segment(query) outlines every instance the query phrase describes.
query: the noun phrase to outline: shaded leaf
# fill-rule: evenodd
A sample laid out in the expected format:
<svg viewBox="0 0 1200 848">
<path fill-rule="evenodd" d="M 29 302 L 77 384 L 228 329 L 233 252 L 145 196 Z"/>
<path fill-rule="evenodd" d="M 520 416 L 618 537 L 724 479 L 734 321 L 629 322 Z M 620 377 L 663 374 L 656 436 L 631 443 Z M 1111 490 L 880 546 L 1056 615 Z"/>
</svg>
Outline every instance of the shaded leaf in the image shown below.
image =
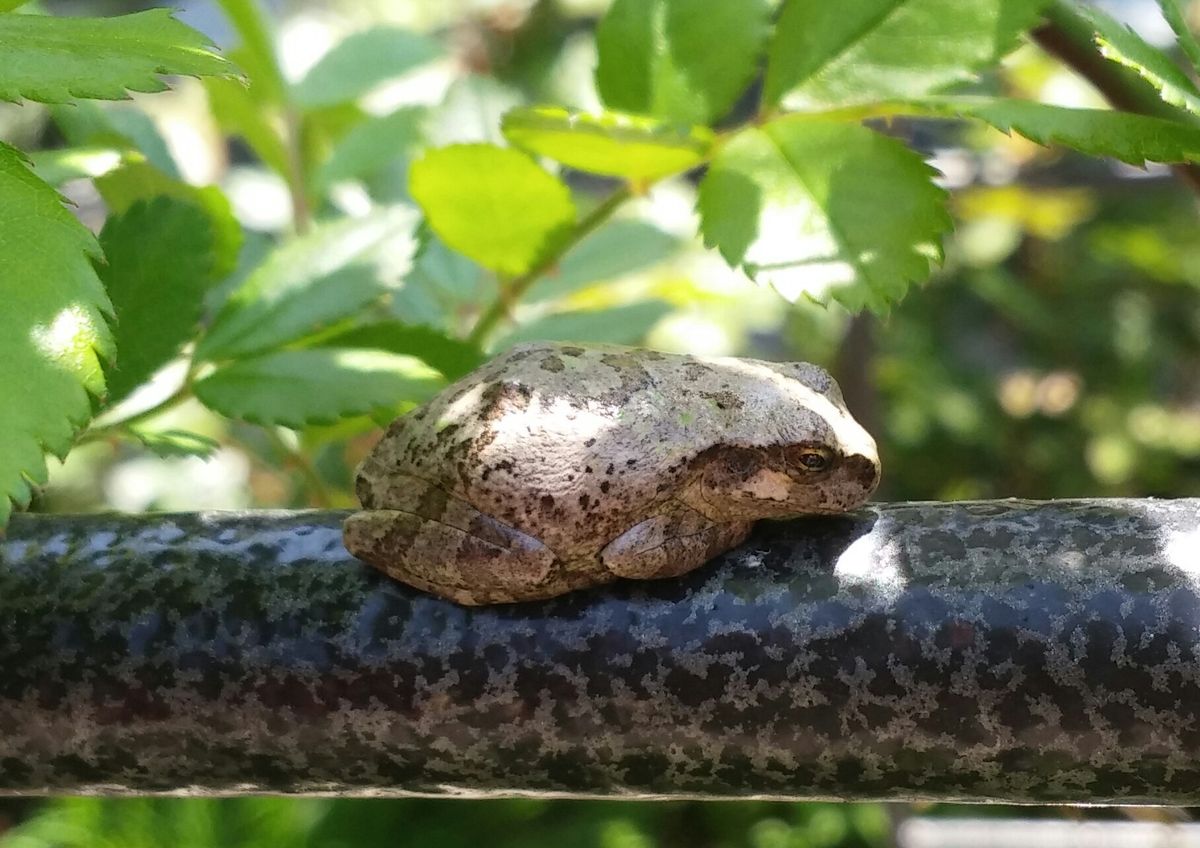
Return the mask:
<svg viewBox="0 0 1200 848">
<path fill-rule="evenodd" d="M 99 177 L 121 167 L 127 160 L 127 151 L 109 147 L 72 147 L 50 150 L 35 151 L 28 156 L 38 177 L 53 186 L 57 186 L 74 179 Z"/>
<path fill-rule="evenodd" d="M 122 99 L 130 91 L 153 92 L 167 88 L 159 76 L 166 74 L 233 76 L 237 70 L 215 51 L 206 37 L 173 18 L 169 10 L 156 9 L 112 18 L 67 18 L 33 15 L 0 15 L 0 44 L 6 45 L 0 53 L 0 100 L 28 99 L 56 104 L 78 98 Z"/>
<path fill-rule="evenodd" d="M 387 115 L 369 118 L 355 126 L 336 144 L 326 160 L 318 169 L 313 179 L 317 192 L 324 192 L 333 184 L 342 180 L 371 176 L 392 161 L 405 159 L 409 153 L 421 140 L 423 124 L 428 119 L 428 110 L 422 107 L 405 107 Z"/>
<path fill-rule="evenodd" d="M 193 338 L 199 321 L 204 293 L 211 284 L 214 247 L 213 230 L 205 213 L 195 205 L 164 197 L 148 202 L 138 202 L 122 214 L 111 215 L 99 237 L 107 262 L 99 270 L 115 311 L 114 333 L 117 349 L 116 358 L 106 369 L 109 404 L 123 399 L 178 353 L 183 344 Z"/>
<path fill-rule="evenodd" d="M 1096 29 L 1096 42 L 1102 55 L 1136 73 L 1157 90 L 1164 101 L 1173 106 L 1200 115 L 1200 93 L 1190 78 L 1165 53 L 1148 43 L 1128 27 L 1095 7 L 1082 8 L 1083 13 Z"/>
<path fill-rule="evenodd" d="M 615 113 L 594 115 L 553 107 L 515 108 L 503 117 L 502 130 L 506 138 L 514 145 L 580 170 L 634 180 L 652 180 L 693 168 L 702 163 L 713 142 L 713 133 L 705 127 L 671 125 L 656 120 Z"/>
<path fill-rule="evenodd" d="M 725 115 L 753 77 L 769 30 L 769 4 L 763 0 L 723 0 L 717 4 L 708 0 L 615 0 L 597 29 L 598 64 L 595 78 L 602 98 L 610 108 L 702 125 Z"/>
<path fill-rule="evenodd" d="M 406 279 L 403 288 L 391 298 L 389 312 L 406 324 L 425 324 L 434 326 L 453 334 L 461 315 L 495 299 L 498 289 L 494 275 L 487 273 L 476 263 L 447 247 L 424 226 L 425 238 L 413 268 Z"/>
<path fill-rule="evenodd" d="M 488 76 L 472 75 L 455 81 L 448 90 L 441 104 L 433 110 L 426 134 L 429 144 L 439 147 L 459 143 L 488 142 L 498 144 L 505 143 L 500 128 L 502 116 L 511 109 L 524 103 L 521 92 Z"/>
<path fill-rule="evenodd" d="M 195 384 L 195 395 L 208 407 L 225 416 L 264 425 L 279 425 L 296 428 L 312 423 L 328 423 L 341 418 L 393 408 L 405 402 L 420 402 L 433 396 L 445 382 L 439 374 L 419 359 L 377 350 L 316 348 L 299 350 L 279 351 L 235 362 L 219 368 Z"/>
<path fill-rule="evenodd" d="M 321 347 L 378 349 L 413 356 L 420 359 L 437 370 L 449 380 L 454 380 L 478 367 L 485 359 L 484 354 L 472 343 L 451 338 L 431 327 L 406 324 L 395 321 L 383 321 L 356 327 L 322 341 Z"/>
<path fill-rule="evenodd" d="M 1045 0 L 858 0 L 852 3 L 830 3 L 823 0 L 785 0 L 770 46 L 763 101 L 796 109 L 817 104 L 838 104 L 918 96 L 967 80 L 1016 46 L 1018 35 L 1034 23 Z"/>
<path fill-rule="evenodd" d="M 236 80 L 208 78 L 203 81 L 213 115 L 221 129 L 228 134 L 241 136 L 264 164 L 286 179 L 291 167 L 288 151 L 284 141 L 284 120 L 281 111 L 273 101 L 273 93 L 270 87 L 251 77 L 247 86 Z M 235 61 L 244 62 L 246 53 L 242 50 L 231 51 L 231 56 Z"/>
<path fill-rule="evenodd" d="M 564 257 L 555 270 L 538 279 L 522 298 L 526 303 L 564 296 L 589 285 L 623 276 L 666 260 L 679 250 L 681 242 L 678 238 L 644 221 L 638 220 L 615 220 L 607 223 L 572 248 Z"/>
<path fill-rule="evenodd" d="M 410 167 L 410 192 L 425 214 L 430 227 L 449 246 L 498 273 L 515 276 L 530 270 L 553 250 L 574 224 L 575 209 L 568 188 L 522 152 L 489 145 L 472 143 L 431 150 Z"/>
<path fill-rule="evenodd" d="M 347 218 L 317 228 L 308 234 L 278 246 L 229 298 L 198 347 L 197 357 L 210 360 L 233 358 L 273 348 L 301 338 L 352 314 L 396 287 L 410 267 L 416 247 L 415 231 L 418 218 L 412 208 L 400 206 L 378 211 L 364 218 Z"/>
<path fill-rule="evenodd" d="M 169 197 L 192 204 L 203 210 L 207 217 L 213 241 L 210 274 L 213 279 L 221 279 L 228 275 L 236 265 L 243 240 L 244 233 L 224 193 L 216 186 L 197 187 L 166 175 L 148 163 L 135 161 L 101 175 L 95 179 L 95 185 L 111 212 L 125 212 L 136 202 L 161 197 Z"/>
<path fill-rule="evenodd" d="M 119 104 L 101 104 L 84 101 L 50 107 L 56 124 L 70 144 L 77 146 L 104 146 L 127 147 L 129 151 L 137 151 L 162 172 L 174 178 L 179 179 L 178 168 L 164 138 L 151 118 L 141 109 Z"/>
<path fill-rule="evenodd" d="M 219 442 L 205 435 L 183 430 L 174 430 L 153 431 L 131 428 L 127 431 L 143 446 L 158 456 L 165 458 L 193 456 L 208 458 L 221 446 Z"/>
<path fill-rule="evenodd" d="M 524 341 L 571 341 L 597 343 L 634 344 L 641 342 L 654 325 L 674 309 L 670 304 L 660 300 L 649 300 L 637 303 L 600 309 L 572 311 L 551 314 L 522 325 L 502 339 L 495 347 L 499 351 Z"/>
<path fill-rule="evenodd" d="M 45 483 L 47 472 L 43 452 L 65 457 L 78 428 L 91 416 L 91 398 L 105 391 L 100 356 L 112 353 L 107 319 L 112 307 L 89 259 L 99 258 L 99 247 L 90 233 L 63 207 L 61 197 L 29 170 L 19 151 L 0 142 L 0 208 L 6 211 L 0 232 L 0 374 L 0 434 L 0 527 L 6 522 L 13 502 L 23 507 L 31 497 L 30 484 Z"/>
<path fill-rule="evenodd" d="M 317 62 L 293 88 L 292 94 L 297 103 L 307 108 L 321 107 L 356 99 L 381 83 L 404 74 L 441 57 L 443 50 L 438 42 L 426 36 L 393 27 L 380 26 L 349 35 Z"/>
<path fill-rule="evenodd" d="M 852 310 L 865 306 L 880 311 L 903 295 L 910 283 L 926 279 L 932 263 L 941 259 L 940 238 L 952 224 L 944 207 L 945 193 L 930 181 L 935 171 L 903 144 L 859 125 L 789 117 L 740 132 L 719 152 L 700 187 L 699 206 L 705 243 L 718 249 L 731 265 L 743 267 L 755 280 L 769 283 L 788 299 L 834 297 Z"/>
</svg>

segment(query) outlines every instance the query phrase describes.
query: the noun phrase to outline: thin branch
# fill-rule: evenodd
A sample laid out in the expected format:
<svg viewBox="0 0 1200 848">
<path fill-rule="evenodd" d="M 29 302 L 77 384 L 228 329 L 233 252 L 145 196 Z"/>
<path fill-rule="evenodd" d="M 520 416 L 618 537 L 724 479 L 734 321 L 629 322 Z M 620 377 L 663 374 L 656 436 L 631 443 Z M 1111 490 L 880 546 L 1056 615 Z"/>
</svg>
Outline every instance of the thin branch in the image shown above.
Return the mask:
<svg viewBox="0 0 1200 848">
<path fill-rule="evenodd" d="M 1049 5 L 1044 12 L 1046 23 L 1030 32 L 1032 39 L 1044 50 L 1074 70 L 1090 82 L 1113 107 L 1125 111 L 1179 121 L 1182 113 L 1163 101 L 1156 90 L 1134 73 L 1104 58 L 1095 47 L 1093 27 L 1069 2 L 1058 0 Z M 1200 195 L 1200 164 L 1173 164 L 1172 170 L 1192 191 Z"/>
</svg>

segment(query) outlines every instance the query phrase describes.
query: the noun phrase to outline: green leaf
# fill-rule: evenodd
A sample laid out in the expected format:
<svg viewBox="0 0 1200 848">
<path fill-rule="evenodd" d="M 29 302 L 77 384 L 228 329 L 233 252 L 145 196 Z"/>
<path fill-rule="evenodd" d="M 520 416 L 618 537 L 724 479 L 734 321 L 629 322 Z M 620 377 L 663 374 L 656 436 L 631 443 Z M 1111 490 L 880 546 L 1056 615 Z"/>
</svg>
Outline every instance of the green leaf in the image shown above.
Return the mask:
<svg viewBox="0 0 1200 848">
<path fill-rule="evenodd" d="M 393 408 L 403 402 L 419 402 L 431 398 L 444 383 L 440 375 L 417 358 L 375 350 L 317 348 L 276 352 L 238 361 L 220 368 L 195 384 L 195 394 L 203 403 L 221 415 L 258 424 L 298 428 L 307 424 L 328 423 L 341 418 Z"/>
<path fill-rule="evenodd" d="M 430 145 L 439 147 L 460 143 L 487 142 L 501 145 L 504 141 L 500 128 L 502 115 L 524 102 L 521 92 L 488 76 L 471 75 L 455 81 L 449 88 L 440 105 L 433 110 L 426 134 Z"/>
<path fill-rule="evenodd" d="M 127 160 L 127 151 L 108 147 L 72 147 L 49 150 L 36 151 L 30 154 L 29 158 L 38 177 L 53 186 L 58 186 L 70 180 L 99 177 L 121 167 Z"/>
<path fill-rule="evenodd" d="M 595 78 L 602 98 L 610 108 L 705 125 L 726 114 L 753 77 L 769 30 L 770 5 L 762 0 L 615 0 L 597 29 L 598 64 Z"/>
<path fill-rule="evenodd" d="M 1170 163 L 1200 160 L 1200 127 L 1159 118 L 1105 110 L 1067 108 L 1026 101 L 1005 99 L 974 101 L 964 98 L 946 98 L 939 101 L 957 114 L 976 117 L 1005 132 L 1016 132 L 1042 145 L 1060 144 L 1094 156 L 1109 156 L 1130 164 L 1142 165 L 1147 161 Z"/>
<path fill-rule="evenodd" d="M 114 333 L 117 347 L 116 359 L 106 370 L 109 404 L 122 400 L 177 354 L 185 342 L 192 339 L 200 319 L 203 297 L 212 280 L 214 237 L 208 218 L 199 207 L 173 198 L 162 197 L 150 202 L 139 202 L 124 213 L 109 217 L 99 237 L 107 263 L 99 269 L 115 311 Z"/>
<path fill-rule="evenodd" d="M 50 107 L 53 119 L 70 144 L 77 146 L 118 146 L 139 152 L 157 168 L 173 178 L 179 178 L 179 171 L 165 140 L 151 118 L 141 109 L 115 104 L 99 104 L 86 101 L 79 101 L 70 104 Z"/>
<path fill-rule="evenodd" d="M 502 122 L 503 134 L 512 144 L 536 154 L 546 156 L 578 170 L 636 180 L 653 180 L 696 167 L 702 163 L 713 142 L 713 133 L 705 127 L 670 125 L 657 120 L 614 113 L 591 115 L 554 107 L 516 108 L 505 115 Z"/>
<path fill-rule="evenodd" d="M 211 276 L 219 280 L 231 273 L 237 262 L 244 234 L 224 193 L 216 186 L 197 187 L 170 177 L 148 163 L 135 161 L 96 177 L 95 184 L 111 212 L 125 212 L 136 202 L 161 197 L 170 197 L 192 204 L 202 209 L 207 216 L 213 242 Z"/>
<path fill-rule="evenodd" d="M 1200 115 L 1200 93 L 1190 78 L 1164 53 L 1148 43 L 1128 27 L 1096 8 L 1085 8 L 1083 13 L 1096 29 L 1096 43 L 1103 56 L 1135 72 L 1157 90 L 1164 101 L 1173 106 Z"/>
<path fill-rule="evenodd" d="M 283 116 L 273 100 L 272 90 L 252 77 L 248 86 L 236 80 L 209 78 L 203 81 L 214 117 L 223 132 L 242 137 L 263 163 L 286 179 L 291 171 L 291 161 L 284 140 Z M 244 61 L 244 52 L 233 50 L 231 54 L 236 61 Z"/>
<path fill-rule="evenodd" d="M 424 107 L 404 107 L 388 115 L 369 118 L 351 129 L 336 145 L 314 176 L 313 182 L 318 193 L 322 193 L 339 181 L 370 176 L 381 170 L 390 162 L 404 159 L 421 140 L 423 125 L 429 114 Z"/>
<path fill-rule="evenodd" d="M 59 104 L 77 98 L 123 99 L 129 91 L 156 92 L 166 88 L 159 75 L 233 76 L 237 70 L 214 50 L 207 38 L 172 17 L 169 10 L 157 9 L 111 18 L 66 18 L 32 15 L 0 15 L 0 100 L 26 99 Z"/>
<path fill-rule="evenodd" d="M 231 296 L 198 346 L 197 357 L 211 361 L 242 356 L 274 348 L 303 337 L 347 317 L 396 288 L 411 265 L 416 246 L 417 215 L 410 207 L 398 206 L 360 218 L 347 218 L 328 224 L 276 248 Z"/>
<path fill-rule="evenodd" d="M 405 324 L 397 321 L 383 321 L 356 327 L 322 341 L 321 347 L 378 349 L 417 357 L 437 370 L 449 380 L 454 380 L 473 370 L 484 362 L 485 357 L 478 347 L 471 343 L 451 338 L 431 327 Z"/>
<path fill-rule="evenodd" d="M 441 57 L 443 50 L 437 41 L 422 35 L 387 26 L 378 26 L 347 37 L 317 62 L 293 89 L 293 98 L 305 108 L 321 107 L 357 99 L 381 83 L 404 74 Z"/>
<path fill-rule="evenodd" d="M 278 61 L 274 48 L 275 39 L 268 20 L 264 15 L 258 0 L 217 0 L 238 33 L 242 41 L 240 65 L 264 98 L 275 103 L 282 102 L 286 88 L 286 83 L 279 68 Z"/>
<path fill-rule="evenodd" d="M 930 181 L 936 172 L 906 146 L 860 125 L 795 117 L 782 119 L 736 134 L 718 154 L 700 187 L 699 206 L 705 243 L 718 248 L 730 265 L 740 265 L 754 279 L 771 284 L 789 301 L 802 295 L 822 301 L 829 294 L 853 310 L 866 306 L 878 312 L 903 295 L 910 283 L 927 278 L 931 262 L 941 260 L 940 238 L 952 224 L 944 207 L 945 193 Z"/>
<path fill-rule="evenodd" d="M 850 3 L 831 3 L 824 0 L 785 0 L 771 45 L 764 89 L 764 102 L 798 108 L 917 96 L 974 78 L 973 74 L 1015 47 L 1018 35 L 1034 23 L 1045 0 L 856 0 Z"/>
<path fill-rule="evenodd" d="M 566 341 L 620 344 L 635 344 L 641 342 L 654 325 L 675 308 L 670 304 L 656 299 L 608 308 L 554 313 L 522 325 L 501 340 L 495 347 L 499 351 L 524 341 Z"/>
<path fill-rule="evenodd" d="M 554 272 L 541 277 L 526 293 L 522 300 L 528 303 L 561 297 L 593 284 L 617 278 L 661 262 L 675 254 L 681 246 L 681 241 L 676 237 L 642 220 L 612 220 L 584 239 L 567 253 Z"/>
<path fill-rule="evenodd" d="M 45 451 L 63 458 L 70 447 L 77 429 L 89 418 L 92 405 L 89 395 L 98 396 L 105 390 L 100 358 L 112 352 L 107 320 L 112 308 L 89 259 L 99 257 L 99 247 L 90 233 L 63 207 L 61 196 L 31 173 L 19 151 L 0 142 L 0 209 L 4 209 L 4 223 L 0 230 L 0 372 L 0 496 L 0 527 L 7 521 L 12 501 L 23 507 L 31 496 L 30 485 L 46 482 Z"/>
<path fill-rule="evenodd" d="M 1165 18 L 1177 37 L 1180 47 L 1188 58 L 1195 70 L 1200 74 L 1200 43 L 1190 28 L 1181 6 L 1179 0 L 1157 0 Z"/>
<path fill-rule="evenodd" d="M 208 458 L 221 446 L 219 442 L 207 436 L 188 431 L 171 429 L 172 430 L 152 431 L 130 428 L 126 431 L 144 447 L 160 457 L 167 458 L 193 456 Z"/>
<path fill-rule="evenodd" d="M 392 297 L 388 312 L 407 324 L 424 324 L 434 326 L 454 335 L 463 314 L 477 311 L 480 304 L 493 301 L 498 295 L 498 286 L 494 276 L 486 272 L 476 263 L 447 247 L 424 226 L 422 245 L 413 268 L 405 280 L 403 288 Z"/>
<path fill-rule="evenodd" d="M 574 224 L 575 210 L 568 188 L 521 152 L 484 144 L 471 144 L 435 149 L 413 164 L 410 173 L 410 192 L 424 212 L 431 228 L 446 244 L 483 265 L 502 274 L 516 276 L 531 270 L 561 242 Z"/>
</svg>

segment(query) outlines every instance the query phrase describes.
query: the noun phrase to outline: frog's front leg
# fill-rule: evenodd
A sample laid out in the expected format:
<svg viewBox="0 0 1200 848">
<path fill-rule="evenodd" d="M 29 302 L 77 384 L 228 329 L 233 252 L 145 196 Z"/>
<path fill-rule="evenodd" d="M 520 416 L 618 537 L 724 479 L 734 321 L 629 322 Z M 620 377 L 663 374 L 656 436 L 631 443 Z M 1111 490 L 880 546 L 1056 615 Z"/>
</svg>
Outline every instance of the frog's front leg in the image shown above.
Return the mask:
<svg viewBox="0 0 1200 848">
<path fill-rule="evenodd" d="M 554 572 L 558 558 L 541 542 L 483 513 L 466 502 L 425 481 L 409 477 L 393 491 L 404 492 L 391 508 L 369 509 L 351 515 L 344 524 L 344 542 L 350 552 L 393 577 L 415 587 L 467 605 L 513 602 L 544 596 L 543 588 Z"/>
<path fill-rule="evenodd" d="M 666 578 L 680 575 L 692 570 L 742 542 L 750 532 L 753 522 L 715 523 L 691 508 L 677 502 L 671 502 L 663 512 L 637 524 L 609 543 L 601 552 L 601 561 L 608 570 L 621 577 L 640 579 Z"/>
</svg>

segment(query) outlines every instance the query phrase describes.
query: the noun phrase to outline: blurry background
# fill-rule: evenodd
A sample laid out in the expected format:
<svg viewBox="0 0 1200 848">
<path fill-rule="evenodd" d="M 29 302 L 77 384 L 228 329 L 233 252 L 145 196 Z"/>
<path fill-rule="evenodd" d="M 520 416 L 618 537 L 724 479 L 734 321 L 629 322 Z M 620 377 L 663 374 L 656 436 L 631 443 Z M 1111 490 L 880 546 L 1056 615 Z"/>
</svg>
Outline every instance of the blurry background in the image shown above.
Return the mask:
<svg viewBox="0 0 1200 848">
<path fill-rule="evenodd" d="M 791 305 L 730 269 L 694 239 L 694 183 L 685 178 L 663 182 L 592 236 L 518 306 L 506 336 L 640 343 L 668 350 L 816 361 L 836 371 L 852 409 L 879 440 L 885 471 L 881 500 L 1200 494 L 1200 254 L 1196 199 L 1163 168 L 1141 170 L 1044 148 L 985 129 L 945 123 L 897 122 L 886 128 L 928 156 L 952 191 L 956 223 L 943 270 L 881 319 L 805 302 Z M 169 159 L 187 181 L 221 186 L 247 233 L 240 264 L 247 268 L 300 219 L 360 214 L 374 204 L 405 198 L 407 162 L 421 147 L 473 140 L 501 141 L 497 122 L 504 109 L 525 102 L 593 107 L 594 27 L 605 0 L 261 0 L 275 22 L 281 64 L 310 111 L 303 142 L 315 206 L 297 209 L 294 186 L 262 161 L 262 149 L 226 132 L 230 107 L 194 79 L 179 80 L 170 92 L 105 106 L 115 125 Z M 895 841 L 899 820 L 919 812 L 1005 816 L 1003 808 L 917 811 L 910 806 L 740 803 L 625 804 L 559 801 L 137 800 L 0 800 L 0 845 L 405 845 L 788 846 L 885 845 Z M 96 439 L 57 466 L 35 509 L 57 511 L 349 506 L 351 471 L 378 433 L 369 420 L 272 435 L 213 416 L 193 401 L 169 412 L 171 423 L 210 436 L 222 445 L 211 458 L 162 459 L 129 446 Z M 478 267 L 443 250 L 430 250 L 389 308 L 404 319 L 462 335 L 495 286 Z M 385 23 L 412 33 L 408 66 L 392 77 L 361 80 L 363 94 L 350 106 L 322 89 L 341 73 L 335 48 L 347 37 Z M 1062 105 L 1102 105 L 1087 83 L 1028 45 L 980 86 Z M 33 152 L 68 145 L 92 106 L 52 107 L 0 105 L 0 137 Z M 215 3 L 181 0 L 178 16 L 226 48 L 236 39 Z M 1172 41 L 1151 0 L 1129 0 L 1104 6 L 1160 45 Z M 47 0 L 42 7 L 58 15 L 111 15 L 157 5 L 117 0 Z M 102 222 L 102 202 L 88 180 L 64 184 L 86 222 Z M 599 196 L 604 188 L 567 174 L 577 194 Z M 1084 817 L 1085 813 L 1047 808 L 1022 815 Z M 1173 821 L 1177 813 L 1150 811 L 1137 816 Z M 1085 816 L 1123 819 L 1119 810 Z"/>
</svg>

